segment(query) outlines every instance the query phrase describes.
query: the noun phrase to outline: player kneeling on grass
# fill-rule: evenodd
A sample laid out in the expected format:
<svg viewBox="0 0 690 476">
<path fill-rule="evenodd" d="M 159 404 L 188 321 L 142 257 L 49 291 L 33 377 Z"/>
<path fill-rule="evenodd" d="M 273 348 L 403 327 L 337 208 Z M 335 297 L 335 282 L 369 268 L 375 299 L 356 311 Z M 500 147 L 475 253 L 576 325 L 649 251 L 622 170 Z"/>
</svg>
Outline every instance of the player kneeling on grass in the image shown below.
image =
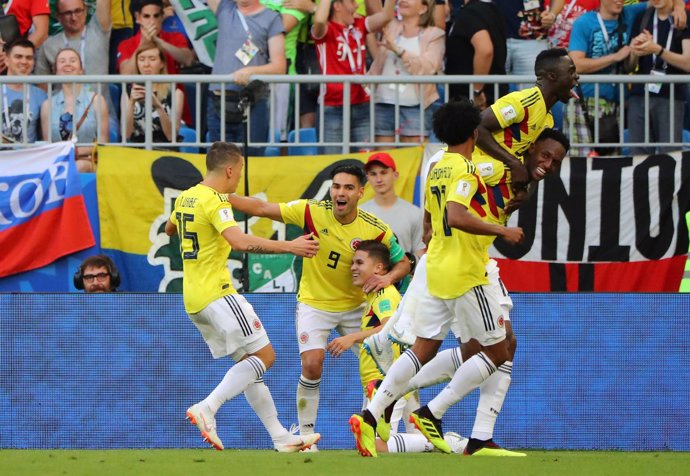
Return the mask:
<svg viewBox="0 0 690 476">
<path fill-rule="evenodd" d="M 379 331 L 382 325 L 393 315 L 401 300 L 400 294 L 392 284 L 380 290 L 367 294 L 365 311 L 362 316 L 360 331 L 334 339 L 327 345 L 327 349 L 333 356 L 338 357 L 356 344 L 361 344 L 365 338 Z M 392 265 L 388 248 L 377 240 L 365 240 L 359 244 L 353 258 L 351 269 L 353 284 L 361 288 L 373 275 L 383 275 L 389 272 Z M 391 434 L 390 424 L 384 425 L 383 419 L 377 429 L 381 438 L 376 441 L 378 452 L 424 452 L 433 450 L 433 445 L 420 433 Z M 362 385 L 368 398 L 372 398 L 376 385 L 384 378 L 367 352 L 359 352 L 359 368 Z M 460 453 L 466 440 L 459 435 L 450 432 L 445 435 L 447 442 Z M 395 355 L 399 355 L 399 347 L 395 346 Z M 386 420 L 390 422 L 390 412 Z M 393 404 L 388 409 L 393 411 Z M 404 398 L 400 403 L 405 404 Z"/>
<path fill-rule="evenodd" d="M 207 174 L 201 183 L 181 193 L 176 200 L 174 209 L 164 231 L 170 236 L 179 232 L 181 257 L 183 262 L 183 298 L 186 311 L 206 342 L 214 358 L 229 356 L 236 361 L 215 389 L 202 401 L 190 407 L 186 413 L 188 419 L 199 428 L 204 439 L 219 451 L 225 448 L 216 431 L 215 414 L 223 403 L 244 392 L 246 398 L 270 434 L 276 451 L 293 452 L 309 448 L 321 438 L 318 433 L 300 436 L 291 434 L 280 423 L 271 393 L 263 381 L 263 374 L 275 362 L 275 354 L 262 323 L 251 305 L 233 288 L 227 264 L 231 247 L 239 251 L 268 254 L 289 253 L 307 258 L 313 257 L 318 250 L 318 242 L 312 240 L 311 234 L 302 236 L 292 241 L 273 241 L 244 234 L 234 218 L 227 194 L 234 193 L 241 176 L 244 162 L 241 149 L 231 143 L 215 142 L 206 156 Z"/>
</svg>

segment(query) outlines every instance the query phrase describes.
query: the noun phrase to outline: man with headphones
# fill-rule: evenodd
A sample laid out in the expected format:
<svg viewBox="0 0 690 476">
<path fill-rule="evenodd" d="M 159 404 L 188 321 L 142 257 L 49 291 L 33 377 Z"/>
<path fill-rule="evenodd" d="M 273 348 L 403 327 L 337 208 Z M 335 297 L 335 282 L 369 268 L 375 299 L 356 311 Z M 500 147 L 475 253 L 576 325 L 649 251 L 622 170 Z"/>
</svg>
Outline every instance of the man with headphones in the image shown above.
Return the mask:
<svg viewBox="0 0 690 476">
<path fill-rule="evenodd" d="M 96 293 L 115 292 L 120 283 L 120 275 L 114 263 L 111 258 L 105 255 L 95 255 L 86 258 L 81 264 L 74 276 L 74 285 L 76 289 L 82 290 L 86 293 Z"/>
</svg>

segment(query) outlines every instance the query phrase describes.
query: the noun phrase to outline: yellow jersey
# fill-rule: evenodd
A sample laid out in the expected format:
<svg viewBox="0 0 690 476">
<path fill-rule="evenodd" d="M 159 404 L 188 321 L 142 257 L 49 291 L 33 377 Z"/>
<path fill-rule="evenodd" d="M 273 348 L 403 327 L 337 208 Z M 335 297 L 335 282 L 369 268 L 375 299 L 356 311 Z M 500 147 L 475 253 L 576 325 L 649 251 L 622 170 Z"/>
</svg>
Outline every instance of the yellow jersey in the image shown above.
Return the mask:
<svg viewBox="0 0 690 476">
<path fill-rule="evenodd" d="M 360 330 L 368 330 L 380 326 L 385 319 L 392 317 L 398 307 L 402 297 L 395 287 L 391 285 L 376 292 L 367 294 L 366 299 L 366 308 L 363 314 Z M 366 392 L 366 386 L 372 381 L 384 379 L 369 353 L 363 350 L 360 344 L 359 361 L 359 366 L 361 382 L 364 389 Z M 400 349 L 398 345 L 394 343 L 393 348 L 395 360 L 400 354 Z"/>
<path fill-rule="evenodd" d="M 485 267 L 489 259 L 488 250 L 495 236 L 470 234 L 449 226 L 447 218 L 447 202 L 455 202 L 465 207 L 472 215 L 486 221 L 487 215 L 491 213 L 486 186 L 478 174 L 475 165 L 460 154 L 446 152 L 430 172 L 425 188 L 425 208 L 431 215 L 432 234 L 427 253 L 427 284 L 430 294 L 441 299 L 452 299 L 462 295 L 475 286 L 488 284 Z"/>
<path fill-rule="evenodd" d="M 226 229 L 237 225 L 226 194 L 220 193 L 205 185 L 199 184 L 179 194 L 175 202 L 175 206 L 170 218 L 171 222 L 176 225 L 180 239 L 180 251 L 183 263 L 183 298 L 186 311 L 190 314 L 198 313 L 213 301 L 223 296 L 235 293 L 227 265 L 231 247 L 220 234 Z"/>
<path fill-rule="evenodd" d="M 505 226 L 508 220 L 509 216 L 505 214 L 504 208 L 514 195 L 511 185 L 512 182 L 509 168 L 502 162 L 493 158 L 482 152 L 475 149 L 472 155 L 472 162 L 475 166 L 479 175 L 484 182 L 487 188 L 487 202 L 488 206 L 487 221 Z"/>
<path fill-rule="evenodd" d="M 340 312 L 355 309 L 363 303 L 364 295 L 361 289 L 353 285 L 350 269 L 355 250 L 361 241 L 374 239 L 381 242 L 389 248 L 392 262 L 396 263 L 403 259 L 404 252 L 397 242 L 389 226 L 374 216 L 362 210 L 358 210 L 357 218 L 351 223 L 344 225 L 337 221 L 332 211 L 332 201 L 301 200 L 280 204 L 282 219 L 286 224 L 292 224 L 303 228 L 306 233 L 313 233 L 315 239 L 319 240 L 319 249 L 315 257 L 304 260 L 298 295 L 298 301 L 320 310 L 331 312 Z"/>
<path fill-rule="evenodd" d="M 554 123 L 552 114 L 547 109 L 541 90 L 537 87 L 513 92 L 498 99 L 491 107 L 502 129 L 493 133 L 493 137 L 500 146 L 520 160 L 531 144 L 534 143 L 543 130 L 548 127 L 553 127 Z M 487 154 L 477 146 L 472 154 L 480 153 Z"/>
<path fill-rule="evenodd" d="M 111 7 L 112 29 L 133 28 L 133 20 L 130 8 L 131 0 L 111 0 Z"/>
</svg>

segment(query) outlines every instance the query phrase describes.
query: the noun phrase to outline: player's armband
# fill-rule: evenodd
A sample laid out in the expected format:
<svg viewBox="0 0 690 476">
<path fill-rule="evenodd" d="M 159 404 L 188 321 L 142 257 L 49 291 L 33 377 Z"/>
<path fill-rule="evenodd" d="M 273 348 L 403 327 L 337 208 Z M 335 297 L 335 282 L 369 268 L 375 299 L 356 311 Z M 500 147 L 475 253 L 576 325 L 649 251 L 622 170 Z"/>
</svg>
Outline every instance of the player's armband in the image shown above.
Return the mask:
<svg viewBox="0 0 690 476">
<path fill-rule="evenodd" d="M 394 235 L 390 241 L 390 251 L 391 261 L 393 264 L 397 263 L 401 261 L 405 255 L 405 251 L 403 249 L 399 244 L 396 237 Z"/>
</svg>

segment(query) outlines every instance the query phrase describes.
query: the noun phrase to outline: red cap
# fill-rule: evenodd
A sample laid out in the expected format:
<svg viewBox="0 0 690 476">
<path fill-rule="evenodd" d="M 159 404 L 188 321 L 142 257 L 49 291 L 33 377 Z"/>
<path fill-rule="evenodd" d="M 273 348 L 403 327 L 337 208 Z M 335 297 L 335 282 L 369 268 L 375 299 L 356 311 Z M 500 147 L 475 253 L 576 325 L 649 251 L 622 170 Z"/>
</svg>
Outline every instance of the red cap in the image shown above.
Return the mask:
<svg viewBox="0 0 690 476">
<path fill-rule="evenodd" d="M 365 171 L 368 171 L 369 167 L 374 164 L 378 164 L 396 171 L 396 165 L 394 159 L 387 153 L 383 152 L 379 152 L 372 155 L 368 158 L 367 162 L 364 167 Z"/>
</svg>

